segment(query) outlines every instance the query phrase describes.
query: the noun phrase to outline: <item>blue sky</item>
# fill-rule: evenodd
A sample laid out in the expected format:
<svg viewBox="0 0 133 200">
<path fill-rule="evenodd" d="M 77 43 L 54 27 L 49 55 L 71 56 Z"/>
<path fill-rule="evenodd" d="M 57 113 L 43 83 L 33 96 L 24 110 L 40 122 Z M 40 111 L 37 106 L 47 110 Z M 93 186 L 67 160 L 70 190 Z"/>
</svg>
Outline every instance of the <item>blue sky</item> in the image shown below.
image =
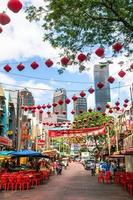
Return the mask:
<svg viewBox="0 0 133 200">
<path fill-rule="evenodd" d="M 52 68 L 47 68 L 44 64 L 46 59 L 50 58 L 56 63 L 60 60 L 59 53 L 63 51 L 60 49 L 55 49 L 47 42 L 43 42 L 43 31 L 40 24 L 33 22 L 31 23 L 26 20 L 23 10 L 17 14 L 13 13 L 7 9 L 7 13 L 11 18 L 10 24 L 3 27 L 3 31 L 0 35 L 0 83 L 8 84 L 13 85 L 20 85 L 24 87 L 41 88 L 47 89 L 47 91 L 38 90 L 31 90 L 35 98 L 37 104 L 48 103 L 52 101 L 52 97 L 53 91 L 48 91 L 49 90 L 53 90 L 57 88 L 64 88 L 67 90 L 77 90 L 72 92 L 67 92 L 68 98 L 69 98 L 74 94 L 78 94 L 81 90 L 88 90 L 92 86 L 93 78 L 93 67 L 101 61 L 105 61 L 105 59 L 101 60 L 93 52 L 91 61 L 86 63 L 85 64 L 88 69 L 88 71 L 81 73 L 78 72 L 78 66 L 69 66 L 67 70 L 63 74 L 59 75 L 57 71 L 59 66 L 55 64 Z M 114 75 L 117 81 L 113 86 L 118 86 L 119 81 L 121 85 L 132 83 L 132 73 L 128 73 L 128 74 L 122 81 L 117 74 L 120 68 L 127 68 L 133 60 L 126 57 L 122 55 L 118 55 L 118 57 L 112 59 L 113 63 L 110 67 L 110 75 Z M 123 100 L 125 98 L 129 98 L 128 86 L 120 89 L 111 90 L 112 101 L 116 101 L 119 95 L 120 100 Z M 89 96 L 87 92 L 88 107 L 94 107 L 94 95 L 90 95 Z M 41 5 L 44 0 L 28 0 L 26 1 L 22 0 L 23 3 L 30 2 L 37 6 Z M 4 65 L 8 63 L 13 69 L 10 73 L 5 73 L 3 69 Z M 16 70 L 16 66 L 21 62 L 25 65 L 25 70 L 21 72 Z M 40 65 L 38 69 L 34 70 L 31 69 L 30 65 L 34 60 Z M 9 1 L 7 0 L 1 2 L 0 12 L 6 9 L 6 3 Z M 19 75 L 37 77 L 41 79 L 38 79 L 15 76 L 12 73 Z M 109 52 L 112 52 L 111 48 L 106 49 L 106 55 L 109 56 Z M 121 67 L 118 63 L 123 59 L 124 63 Z M 53 81 L 55 80 L 69 81 L 64 83 Z M 71 83 L 73 82 L 87 82 L 85 84 Z M 72 108 L 72 103 L 69 107 L 69 113 Z M 5 88 L 10 86 L 4 85 Z M 14 90 L 16 88 L 11 86 Z M 48 79 L 50 80 L 43 80 Z M 80 91 L 76 92 L 78 90 Z"/>
</svg>

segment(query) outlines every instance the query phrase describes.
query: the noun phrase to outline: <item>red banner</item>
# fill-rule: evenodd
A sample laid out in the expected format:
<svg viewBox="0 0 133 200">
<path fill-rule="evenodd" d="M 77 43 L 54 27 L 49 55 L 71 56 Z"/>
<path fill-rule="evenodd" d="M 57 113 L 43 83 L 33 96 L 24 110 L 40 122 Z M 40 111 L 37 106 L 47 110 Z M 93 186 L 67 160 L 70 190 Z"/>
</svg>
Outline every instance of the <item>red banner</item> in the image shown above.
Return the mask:
<svg viewBox="0 0 133 200">
<path fill-rule="evenodd" d="M 90 128 L 77 129 L 61 130 L 49 130 L 48 133 L 49 137 L 66 137 L 81 136 L 85 136 L 89 135 L 87 136 L 91 135 L 93 136 L 94 134 L 94 136 L 99 135 L 104 135 L 106 134 L 106 130 L 105 127 L 94 127 Z"/>
</svg>

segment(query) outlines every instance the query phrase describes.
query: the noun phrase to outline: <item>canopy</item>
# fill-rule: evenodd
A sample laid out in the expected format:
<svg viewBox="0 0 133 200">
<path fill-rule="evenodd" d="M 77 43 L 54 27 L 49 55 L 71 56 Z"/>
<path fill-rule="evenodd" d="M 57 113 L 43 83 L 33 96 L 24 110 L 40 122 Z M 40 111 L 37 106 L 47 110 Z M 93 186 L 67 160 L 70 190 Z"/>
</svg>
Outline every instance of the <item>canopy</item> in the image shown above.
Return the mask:
<svg viewBox="0 0 133 200">
<path fill-rule="evenodd" d="M 3 156 L 1 157 L 8 156 L 13 155 L 11 154 L 15 151 L 0 151 L 0 157 Z"/>
<path fill-rule="evenodd" d="M 16 151 L 12 152 L 12 155 L 18 157 L 28 157 L 41 156 L 41 153 L 35 152 L 37 151 L 29 150 L 18 150 L 20 151 Z"/>
</svg>

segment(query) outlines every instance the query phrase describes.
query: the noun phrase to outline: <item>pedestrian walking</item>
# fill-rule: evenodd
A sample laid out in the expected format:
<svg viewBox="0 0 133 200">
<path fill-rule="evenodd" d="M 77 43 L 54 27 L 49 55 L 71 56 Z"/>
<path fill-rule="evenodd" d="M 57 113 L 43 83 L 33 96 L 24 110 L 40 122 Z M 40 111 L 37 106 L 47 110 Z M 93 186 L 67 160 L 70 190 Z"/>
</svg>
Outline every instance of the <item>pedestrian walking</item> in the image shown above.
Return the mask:
<svg viewBox="0 0 133 200">
<path fill-rule="evenodd" d="M 90 168 L 91 170 L 91 175 L 94 176 L 95 176 L 96 166 L 95 162 L 93 163 L 92 163 Z"/>
</svg>

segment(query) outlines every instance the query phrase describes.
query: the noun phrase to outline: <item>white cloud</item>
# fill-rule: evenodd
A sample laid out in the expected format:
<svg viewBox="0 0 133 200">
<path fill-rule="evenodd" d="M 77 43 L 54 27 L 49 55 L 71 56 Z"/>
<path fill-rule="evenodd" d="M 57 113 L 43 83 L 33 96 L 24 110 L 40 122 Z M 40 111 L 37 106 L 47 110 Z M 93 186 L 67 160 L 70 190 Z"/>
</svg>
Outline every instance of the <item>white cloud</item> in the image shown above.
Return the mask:
<svg viewBox="0 0 133 200">
<path fill-rule="evenodd" d="M 53 48 L 49 43 L 50 42 L 43 42 L 43 30 L 41 26 L 38 23 L 34 22 L 31 23 L 25 18 L 26 14 L 22 11 L 16 14 L 12 13 L 8 8 L 7 10 L 7 14 L 11 17 L 11 21 L 8 25 L 4 26 L 3 27 L 3 31 L 0 36 L 0 53 L 1 51 L 0 58 L 0 62 L 2 61 L 14 59 L 15 60 L 21 60 L 23 59 L 32 57 L 37 56 L 44 58 L 54 57 L 58 57 L 58 53 L 61 51 L 58 49 Z M 6 9 L 6 2 L 9 2 L 7 1 L 3 1 L 1 5 L 0 10 L 1 12 Z M 40 6 L 43 1 L 32 1 L 32 3 L 36 4 Z"/>
<path fill-rule="evenodd" d="M 21 87 L 22 85 L 25 89 L 27 87 L 32 93 L 35 99 L 36 104 L 37 103 L 41 103 L 42 105 L 43 101 L 45 103 L 51 102 L 51 98 L 50 90 L 52 90 L 54 89 L 50 86 L 46 84 L 39 82 L 37 82 L 33 80 L 28 80 L 30 81 L 21 83 Z M 31 88 L 38 88 L 36 89 L 30 89 Z M 52 91 L 51 91 L 52 94 L 54 92 Z"/>
</svg>

